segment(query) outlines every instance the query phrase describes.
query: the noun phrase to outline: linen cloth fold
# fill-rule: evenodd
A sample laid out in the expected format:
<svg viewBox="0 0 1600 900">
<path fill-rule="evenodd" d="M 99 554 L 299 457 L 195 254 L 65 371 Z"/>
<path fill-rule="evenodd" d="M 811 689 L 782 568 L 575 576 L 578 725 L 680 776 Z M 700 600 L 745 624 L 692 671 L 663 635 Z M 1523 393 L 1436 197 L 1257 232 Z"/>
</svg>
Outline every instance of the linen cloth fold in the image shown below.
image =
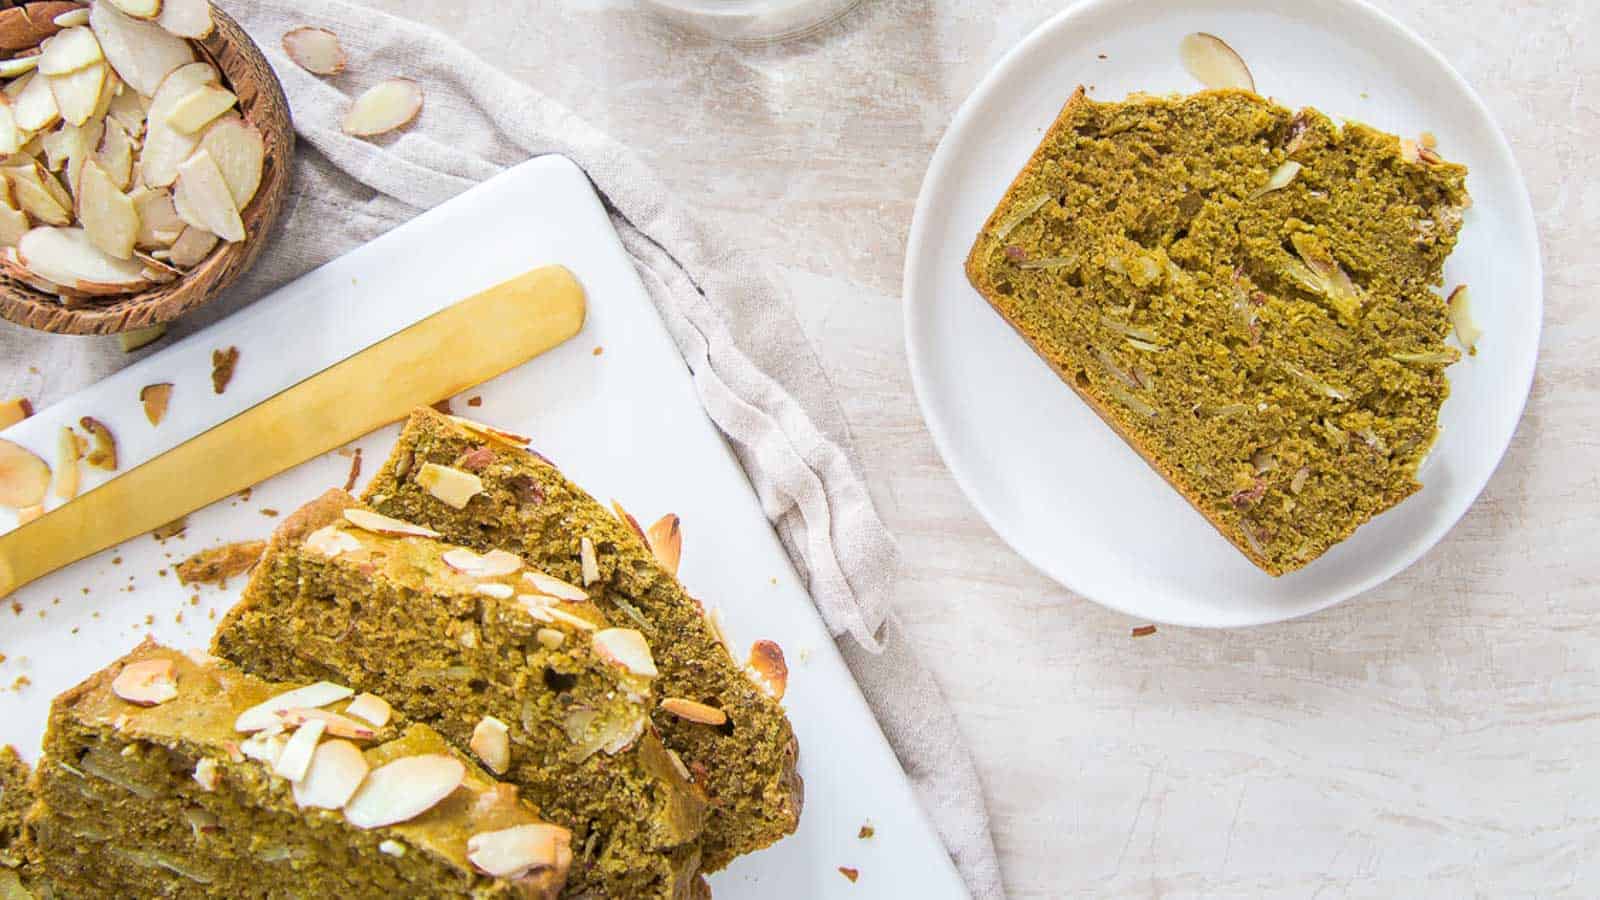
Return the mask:
<svg viewBox="0 0 1600 900">
<path fill-rule="evenodd" d="M 931 674 L 918 662 L 886 607 L 897 564 L 897 548 L 875 510 L 852 452 L 845 420 L 778 280 L 760 261 L 685 211 L 634 155 L 553 101 L 497 70 L 433 29 L 351 3 L 236 0 L 226 7 L 255 39 L 274 66 L 289 98 L 299 140 L 294 189 L 268 251 L 228 294 L 173 326 L 174 334 L 196 330 L 280 285 L 533 155 L 562 153 L 587 171 L 690 369 L 704 408 L 728 439 L 832 633 L 838 637 L 848 663 L 973 894 L 986 900 L 1004 894 L 976 768 Z M 111 341 L 35 334 L 0 322 L 0 385 L 46 402 L 102 377 L 129 361 Z M 339 120 L 356 92 L 395 72 L 416 79 L 427 97 L 420 119 L 402 134 L 372 141 L 343 134 Z M 301 24 L 326 27 L 339 34 L 351 59 L 350 72 L 329 80 L 295 66 L 281 51 L 280 35 Z"/>
</svg>

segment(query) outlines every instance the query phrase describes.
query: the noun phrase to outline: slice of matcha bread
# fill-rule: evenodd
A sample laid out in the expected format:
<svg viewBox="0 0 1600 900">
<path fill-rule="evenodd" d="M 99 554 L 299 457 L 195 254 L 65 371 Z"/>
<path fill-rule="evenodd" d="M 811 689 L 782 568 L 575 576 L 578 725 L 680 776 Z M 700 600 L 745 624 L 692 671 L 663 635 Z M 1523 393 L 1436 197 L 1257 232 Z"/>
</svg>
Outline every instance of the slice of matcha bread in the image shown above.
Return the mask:
<svg viewBox="0 0 1600 900">
<path fill-rule="evenodd" d="M 1292 111 L 1248 92 L 1218 90 L 1175 99 L 1135 96 L 1117 104 L 1091 101 L 1078 89 L 979 233 L 965 266 L 971 283 L 1068 385 L 1254 563 L 1274 576 L 1303 566 L 1420 487 L 1415 474 L 1438 433 L 1438 413 L 1449 391 L 1444 369 L 1460 355 L 1445 342 L 1451 328 L 1446 303 L 1436 291 L 1469 202 L 1463 167 L 1445 162 L 1430 150 L 1356 123 L 1340 127 L 1316 110 Z"/>
<path fill-rule="evenodd" d="M 399 897 L 557 897 L 571 859 L 569 832 L 546 821 L 508 785 L 498 782 L 428 727 L 390 715 L 383 701 L 330 682 L 272 683 L 243 674 L 208 656 L 176 651 L 148 642 L 54 701 L 45 740 L 45 753 L 34 783 L 37 799 L 25 822 L 26 847 L 44 896 L 80 898 L 168 897 L 185 898 L 297 897 L 393 899 Z"/>
<path fill-rule="evenodd" d="M 436 540 L 436 532 L 374 513 L 343 491 L 331 491 L 284 520 L 238 603 L 216 632 L 214 652 L 252 673 L 271 678 L 326 678 L 382 694 L 411 719 L 430 725 L 461 748 L 469 748 L 553 820 L 573 830 L 575 858 L 566 888 L 569 896 L 680 899 L 689 895 L 697 877 L 706 799 L 657 736 L 650 720 L 656 674 L 651 648 L 636 628 L 612 628 L 580 589 L 534 569 L 504 550 L 482 554 Z"/>
<path fill-rule="evenodd" d="M 655 686 L 660 702 L 653 717 L 666 745 L 679 754 L 713 803 L 704 838 L 704 867 L 716 871 L 737 856 L 766 846 L 796 830 L 804 793 L 796 771 L 797 741 L 774 691 L 764 690 L 735 662 L 715 625 L 669 570 L 652 553 L 636 523 L 624 522 L 563 476 L 552 463 L 526 449 L 527 439 L 423 407 L 414 412 L 391 456 L 375 476 L 363 498 L 382 513 L 431 527 L 452 541 L 482 551 L 507 550 L 560 579 L 582 586 L 613 625 L 639 628 L 652 646 L 661 674 Z"/>
<path fill-rule="evenodd" d="M 11 746 L 0 746 L 0 900 L 8 900 L 13 896 L 19 896 L 22 889 L 19 872 L 25 860 L 20 840 L 23 817 L 33 803 L 32 793 L 28 785 L 31 770 Z"/>
</svg>

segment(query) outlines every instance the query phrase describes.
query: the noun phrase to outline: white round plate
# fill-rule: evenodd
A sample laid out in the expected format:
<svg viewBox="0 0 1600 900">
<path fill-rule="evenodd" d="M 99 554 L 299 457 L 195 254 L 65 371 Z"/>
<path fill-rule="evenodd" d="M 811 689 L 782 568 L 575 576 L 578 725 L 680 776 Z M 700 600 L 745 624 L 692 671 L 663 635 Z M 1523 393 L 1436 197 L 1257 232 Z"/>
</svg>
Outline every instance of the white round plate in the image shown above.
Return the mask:
<svg viewBox="0 0 1600 900">
<path fill-rule="evenodd" d="M 1076 5 L 1041 26 L 1005 57 L 963 105 L 938 147 L 921 191 L 911 229 L 905 277 L 905 326 L 911 372 L 925 418 L 949 468 L 986 520 L 1018 552 L 1061 584 L 1099 603 L 1148 620 L 1181 625 L 1231 627 L 1279 621 L 1319 610 L 1380 584 L 1415 561 L 1447 532 L 1480 493 L 1508 445 L 1532 382 L 1542 311 L 1541 260 L 1530 201 L 1506 140 L 1478 97 L 1440 55 L 1391 18 L 1358 0 L 1310 0 L 1271 4 L 1241 0 L 1094 0 Z M 1406 136 L 1432 130 L 1445 157 L 1469 165 L 1468 187 L 1475 201 L 1446 270 L 1446 285 L 1471 285 L 1474 316 L 1486 333 L 1477 353 L 1448 369 L 1453 393 L 1442 411 L 1442 436 L 1419 475 L 1425 488 L 1304 569 L 1277 579 L 1258 571 L 1094 415 L 1000 319 L 968 283 L 961 268 L 976 233 L 1076 85 L 1091 85 L 1094 99 L 1120 99 L 1132 92 L 1189 92 L 1199 87 L 1183 68 L 1177 50 L 1183 36 L 1196 30 L 1219 34 L 1248 62 L 1260 92 L 1294 108 L 1309 106 Z"/>
</svg>

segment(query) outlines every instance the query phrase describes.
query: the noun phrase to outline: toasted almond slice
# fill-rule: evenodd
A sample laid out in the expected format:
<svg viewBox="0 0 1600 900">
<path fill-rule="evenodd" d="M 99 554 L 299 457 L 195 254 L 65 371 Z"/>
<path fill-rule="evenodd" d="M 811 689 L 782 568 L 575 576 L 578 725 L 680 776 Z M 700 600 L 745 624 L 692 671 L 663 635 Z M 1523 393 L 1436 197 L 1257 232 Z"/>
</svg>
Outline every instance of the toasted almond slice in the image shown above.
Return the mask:
<svg viewBox="0 0 1600 900">
<path fill-rule="evenodd" d="M 169 403 L 173 388 L 172 383 L 158 383 L 144 386 L 140 392 L 140 399 L 147 419 L 153 427 L 159 424 L 164 418 Z"/>
<path fill-rule="evenodd" d="M 343 511 L 344 518 L 357 527 L 367 531 L 386 536 L 437 538 L 441 536 L 438 532 L 367 510 L 356 508 L 348 508 Z"/>
<path fill-rule="evenodd" d="M 155 20 L 164 29 L 177 36 L 194 39 L 201 39 L 210 35 L 214 27 L 208 0 L 163 0 L 160 12 Z"/>
<path fill-rule="evenodd" d="M 308 769 L 317 746 L 327 726 L 323 721 L 312 719 L 300 725 L 294 732 L 284 746 L 273 766 L 273 773 L 296 783 L 303 779 Z"/>
<path fill-rule="evenodd" d="M 252 732 L 281 727 L 283 721 L 279 714 L 288 709 L 311 709 L 323 707 L 352 696 L 354 691 L 349 688 L 326 681 L 321 681 L 279 694 L 240 713 L 234 724 L 235 731 Z"/>
<path fill-rule="evenodd" d="M 15 97 L 12 107 L 16 125 L 27 132 L 40 132 L 59 121 L 60 113 L 55 96 L 51 90 L 49 78 L 41 73 L 34 73 L 26 77 L 25 85 Z"/>
<path fill-rule="evenodd" d="M 480 478 L 472 473 L 430 462 L 423 465 L 414 480 L 433 496 L 454 509 L 464 509 L 472 498 L 483 492 L 483 484 Z"/>
<path fill-rule="evenodd" d="M 356 98 L 343 120 L 342 126 L 344 133 L 361 137 L 376 136 L 406 126 L 414 120 L 422 108 L 423 94 L 416 82 L 407 78 L 392 78 L 373 86 Z"/>
<path fill-rule="evenodd" d="M 488 769 L 498 775 L 505 773 L 509 767 L 510 756 L 509 728 L 506 723 L 492 716 L 484 716 L 475 727 L 468 746 Z"/>
<path fill-rule="evenodd" d="M 198 265 L 206 259 L 219 242 L 219 237 L 202 228 L 185 227 L 168 251 L 168 261 L 177 266 L 188 269 Z"/>
<path fill-rule="evenodd" d="M 15 57 L 0 61 L 0 77 L 13 78 L 34 71 L 37 67 L 39 60 L 39 54 Z"/>
<path fill-rule="evenodd" d="M 195 54 L 189 42 L 164 30 L 156 24 L 126 15 L 115 4 L 97 1 L 91 6 L 90 25 L 106 59 L 120 78 L 142 96 L 153 97 L 165 78 L 174 71 L 195 59 Z"/>
<path fill-rule="evenodd" d="M 0 167 L 0 171 L 9 183 L 14 194 L 18 208 L 42 223 L 54 225 L 65 225 L 71 222 L 71 207 L 70 196 L 65 203 L 60 198 L 60 187 L 53 176 L 36 161 L 21 163 Z"/>
<path fill-rule="evenodd" d="M 269 766 L 273 766 L 279 757 L 287 740 L 283 735 L 266 732 L 253 735 L 237 745 L 242 756 L 265 763 Z"/>
<path fill-rule="evenodd" d="M 670 697 L 662 699 L 660 706 L 663 710 L 675 716 L 695 723 L 711 725 L 723 725 L 727 720 L 727 715 L 723 710 L 695 701 L 683 698 Z"/>
<path fill-rule="evenodd" d="M 596 653 L 601 659 L 621 666 L 633 674 L 648 678 L 657 677 L 659 673 L 653 661 L 650 649 L 642 633 L 634 629 L 608 628 L 597 631 L 593 636 L 593 642 Z"/>
<path fill-rule="evenodd" d="M 314 531 L 303 541 L 303 547 L 310 552 L 329 557 L 336 557 L 343 553 L 356 551 L 362 548 L 361 541 L 335 524 L 330 524 Z"/>
<path fill-rule="evenodd" d="M 19 397 L 12 397 L 0 402 L 0 431 L 29 417 L 33 414 L 33 408 L 31 402 L 25 398 Z M 8 505 L 1 502 L 0 505 Z"/>
<path fill-rule="evenodd" d="M 467 841 L 467 855 L 470 862 L 481 871 L 493 877 L 516 879 L 533 870 L 549 868 L 565 870 L 571 863 L 570 832 L 566 829 L 549 823 L 532 823 L 490 832 L 482 832 L 472 835 Z"/>
<path fill-rule="evenodd" d="M 536 640 L 544 649 L 551 650 L 559 648 L 565 642 L 565 634 L 558 630 L 547 628 L 539 628 L 536 633 Z"/>
<path fill-rule="evenodd" d="M 236 206 L 241 211 L 246 208 L 258 189 L 263 171 L 265 155 L 265 143 L 260 131 L 234 114 L 215 120 L 206 130 L 200 145 L 209 153 L 228 185 Z"/>
<path fill-rule="evenodd" d="M 472 420 L 452 415 L 448 416 L 453 422 L 466 430 L 479 436 L 488 438 L 518 448 L 525 447 L 531 442 L 531 438 Z"/>
<path fill-rule="evenodd" d="M 97 293 L 101 287 L 135 289 L 147 283 L 140 262 L 129 260 L 120 260 L 105 253 L 95 246 L 83 228 L 63 228 L 42 227 L 32 229 L 21 238 L 16 249 L 19 260 L 24 267 L 40 276 L 58 284 L 75 287 L 89 293 Z"/>
<path fill-rule="evenodd" d="M 244 226 L 226 181 L 206 150 L 200 149 L 180 165 L 174 193 L 174 206 L 191 226 L 202 227 L 228 242 L 244 241 L 246 235 Z"/>
<path fill-rule="evenodd" d="M 80 473 L 79 462 L 83 454 L 83 440 L 68 426 L 63 426 L 58 437 L 54 489 L 55 495 L 62 500 L 70 500 L 76 497 L 80 486 Z"/>
<path fill-rule="evenodd" d="M 314 74 L 323 75 L 334 75 L 343 72 L 347 64 L 347 57 L 335 33 L 323 28 L 300 26 L 283 34 L 282 45 L 286 55 L 299 66 Z"/>
<path fill-rule="evenodd" d="M 63 125 L 62 130 L 71 129 L 67 150 L 67 159 L 64 173 L 66 183 L 72 195 L 77 196 L 81 190 L 81 173 L 84 165 L 94 157 L 94 151 L 101 141 L 105 128 L 104 120 L 91 118 L 80 126 Z"/>
<path fill-rule="evenodd" d="M 376 734 L 374 729 L 347 716 L 321 709 L 301 708 L 293 708 L 282 711 L 278 714 L 286 727 L 296 727 L 312 721 L 319 721 L 325 726 L 327 733 L 333 736 L 366 740 L 372 739 Z"/>
<path fill-rule="evenodd" d="M 37 70 L 43 75 L 62 75 L 78 71 L 99 62 L 104 58 L 99 44 L 92 31 L 87 27 L 67 27 L 43 42 Z"/>
<path fill-rule="evenodd" d="M 365 720 L 380 729 L 389 723 L 392 713 L 392 709 L 389 703 L 376 695 L 369 693 L 364 693 L 355 697 L 345 709 L 346 714 Z"/>
<path fill-rule="evenodd" d="M 500 600 L 510 599 L 516 591 L 509 585 L 493 582 L 474 585 L 474 593 Z"/>
<path fill-rule="evenodd" d="M 161 0 L 110 0 L 118 9 L 130 16 L 141 19 L 154 19 L 161 10 L 162 4 Z"/>
<path fill-rule="evenodd" d="M 145 264 L 142 271 L 146 278 L 155 283 L 160 284 L 169 283 L 176 280 L 182 276 L 183 272 L 176 267 L 156 259 L 152 256 L 142 251 L 135 251 L 134 258 Z"/>
<path fill-rule="evenodd" d="M 12 105 L 0 95 L 0 156 L 15 154 L 19 152 L 28 139 L 27 135 L 18 127 Z M 9 187 L 4 190 L 9 194 Z"/>
<path fill-rule="evenodd" d="M 58 14 L 52 19 L 52 23 L 59 28 L 70 28 L 87 25 L 89 21 L 89 12 L 88 7 L 84 6 Z"/>
<path fill-rule="evenodd" d="M 181 234 L 186 225 L 175 210 L 170 191 L 164 188 L 140 187 L 129 195 L 140 218 L 140 230 L 136 237 L 136 247 L 143 249 L 159 249 L 171 246 L 173 242 L 169 240 L 163 241 L 161 235 L 166 232 Z"/>
<path fill-rule="evenodd" d="M 541 609 L 543 621 L 562 622 L 580 630 L 592 632 L 598 630 L 599 626 L 589 620 L 553 606 L 543 606 Z M 525 600 L 525 605 L 532 611 L 534 607 Z"/>
<path fill-rule="evenodd" d="M 1471 313 L 1470 296 L 1467 285 L 1463 284 L 1453 289 L 1447 298 L 1447 312 L 1458 341 L 1468 351 L 1468 355 L 1476 355 L 1477 342 L 1481 339 L 1484 333 L 1476 324 Z"/>
<path fill-rule="evenodd" d="M 296 804 L 301 808 L 339 809 L 345 806 L 360 787 L 371 768 L 362 752 L 354 743 L 343 740 L 330 740 L 318 745 L 312 755 L 303 777 L 292 784 L 292 791 Z"/>
<path fill-rule="evenodd" d="M 14 247 L 29 228 L 28 218 L 26 214 L 8 206 L 0 206 L 0 247 Z"/>
<path fill-rule="evenodd" d="M 115 438 L 107 426 L 94 417 L 80 417 L 80 426 L 91 435 L 93 446 L 86 458 L 87 464 L 106 471 L 114 471 L 118 468 L 116 444 Z"/>
<path fill-rule="evenodd" d="M 166 324 L 159 324 L 118 333 L 119 343 L 123 352 L 134 352 L 160 339 L 166 332 Z M 141 390 L 141 399 L 144 394 Z"/>
<path fill-rule="evenodd" d="M 101 126 L 102 135 L 93 153 L 93 158 L 106 172 L 119 191 L 125 190 L 131 185 L 134 156 L 134 143 L 122 124 L 114 119 L 104 119 Z"/>
<path fill-rule="evenodd" d="M 613 512 L 617 519 L 624 524 L 648 547 L 649 539 L 637 520 L 632 514 L 627 512 L 617 500 L 613 499 L 611 504 Z"/>
<path fill-rule="evenodd" d="M 456 790 L 465 778 L 465 766 L 458 760 L 442 754 L 426 754 L 399 759 L 371 771 L 362 785 L 343 809 L 347 821 L 358 828 L 370 829 L 409 821 L 432 808 Z"/>
<path fill-rule="evenodd" d="M 138 139 L 143 135 L 145 124 L 145 107 L 139 95 L 133 89 L 122 89 L 120 93 L 114 92 L 107 106 L 107 116 L 122 125 L 125 132 L 133 139 Z"/>
<path fill-rule="evenodd" d="M 155 706 L 174 699 L 178 692 L 173 660 L 165 658 L 153 658 L 130 663 L 123 668 L 112 681 L 113 693 L 126 702 L 141 706 Z"/>
<path fill-rule="evenodd" d="M 585 588 L 599 580 L 600 575 L 595 547 L 593 541 L 587 537 L 582 537 L 580 541 L 580 553 L 581 575 Z"/>
<path fill-rule="evenodd" d="M 785 659 L 780 646 L 772 640 L 757 640 L 753 645 L 746 666 L 746 671 L 757 685 L 775 700 L 781 700 L 786 691 L 788 671 Z"/>
<path fill-rule="evenodd" d="M 47 76 L 49 88 L 54 98 L 60 115 L 68 124 L 81 125 L 88 121 L 95 112 L 108 71 L 107 66 L 101 62 L 67 74 Z"/>
<path fill-rule="evenodd" d="M 176 102 L 166 115 L 166 123 L 184 134 L 193 134 L 200 131 L 236 104 L 237 98 L 232 92 L 218 85 L 209 84 L 198 87 Z"/>
<path fill-rule="evenodd" d="M 588 600 L 588 594 L 581 588 L 537 570 L 531 569 L 523 574 L 523 578 L 531 584 L 537 592 L 571 602 L 580 602 Z"/>
<path fill-rule="evenodd" d="M 1185 35 L 1180 44 L 1180 57 L 1185 67 L 1193 77 L 1208 89 L 1222 89 L 1231 88 L 1254 92 L 1256 88 L 1253 77 L 1242 59 L 1234 49 L 1221 39 L 1211 34 L 1198 32 Z"/>
<path fill-rule="evenodd" d="M 79 217 L 90 241 L 103 252 L 115 258 L 127 260 L 132 258 L 139 225 L 138 217 L 133 201 L 119 189 L 111 176 L 96 161 L 90 160 L 85 164 L 80 181 Z"/>
<path fill-rule="evenodd" d="M 682 548 L 682 537 L 679 517 L 674 514 L 667 514 L 652 525 L 646 532 L 646 541 L 652 553 L 666 571 L 674 575 L 678 572 Z"/>
<path fill-rule="evenodd" d="M 481 578 L 492 578 L 511 574 L 522 568 L 523 563 L 520 557 L 503 550 L 493 550 L 481 555 L 464 548 L 453 548 L 441 554 L 441 560 L 452 569 L 466 575 Z"/>
<path fill-rule="evenodd" d="M 206 792 L 214 792 L 220 780 L 220 773 L 216 761 L 208 756 L 198 761 L 192 775 L 193 780 Z"/>
<path fill-rule="evenodd" d="M 152 187 L 169 187 L 177 180 L 179 167 L 198 148 L 200 135 L 179 132 L 166 121 L 173 107 L 197 87 L 218 82 L 219 76 L 213 67 L 203 62 L 195 62 L 180 67 L 168 75 L 152 98 L 146 117 L 146 128 L 140 158 L 140 170 L 145 185 Z"/>
</svg>

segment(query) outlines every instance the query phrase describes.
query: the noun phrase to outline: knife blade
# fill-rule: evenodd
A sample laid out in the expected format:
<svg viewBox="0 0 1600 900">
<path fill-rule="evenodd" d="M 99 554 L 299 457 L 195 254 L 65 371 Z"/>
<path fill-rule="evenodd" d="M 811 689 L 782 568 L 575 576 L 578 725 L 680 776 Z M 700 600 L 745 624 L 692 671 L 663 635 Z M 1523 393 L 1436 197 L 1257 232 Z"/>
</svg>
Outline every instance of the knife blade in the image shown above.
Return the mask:
<svg viewBox="0 0 1600 900">
<path fill-rule="evenodd" d="M 59 568 L 172 521 L 383 426 L 404 418 L 412 408 L 437 402 L 507 371 L 573 337 L 583 327 L 586 305 L 583 289 L 571 272 L 557 265 L 532 270 L 460 301 L 384 339 L 0 537 L 0 598 Z"/>
</svg>

